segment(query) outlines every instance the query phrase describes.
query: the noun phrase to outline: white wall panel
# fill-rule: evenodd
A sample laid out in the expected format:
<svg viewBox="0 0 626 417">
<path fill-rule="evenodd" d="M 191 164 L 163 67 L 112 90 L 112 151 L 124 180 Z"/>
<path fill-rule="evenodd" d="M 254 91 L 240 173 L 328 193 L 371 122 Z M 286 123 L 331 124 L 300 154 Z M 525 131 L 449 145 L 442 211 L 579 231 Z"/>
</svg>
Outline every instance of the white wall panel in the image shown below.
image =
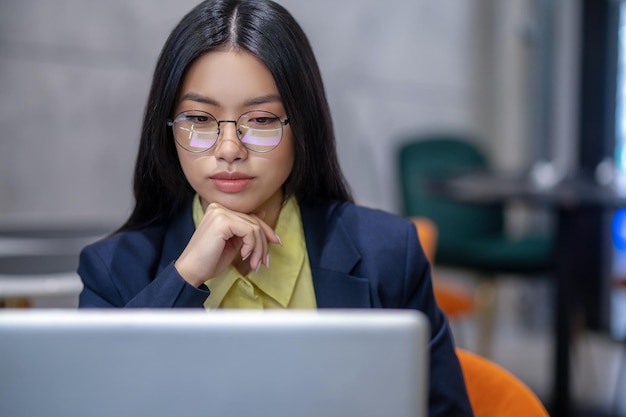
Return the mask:
<svg viewBox="0 0 626 417">
<path fill-rule="evenodd" d="M 17 216 L 71 219 L 105 218 L 122 221 L 132 206 L 131 179 L 142 114 L 152 72 L 159 49 L 175 23 L 197 2 L 193 1 L 101 0 L 3 0 L 0 9 L 0 218 Z M 488 65 L 483 62 L 491 47 L 485 47 L 484 9 L 489 3 L 482 0 L 391 0 L 384 2 L 369 0 L 283 0 L 283 4 L 294 14 L 309 36 L 323 73 L 336 127 L 340 157 L 347 176 L 360 203 L 398 212 L 395 154 L 398 143 L 409 133 L 439 130 L 465 130 L 489 143 L 488 93 Z"/>
</svg>

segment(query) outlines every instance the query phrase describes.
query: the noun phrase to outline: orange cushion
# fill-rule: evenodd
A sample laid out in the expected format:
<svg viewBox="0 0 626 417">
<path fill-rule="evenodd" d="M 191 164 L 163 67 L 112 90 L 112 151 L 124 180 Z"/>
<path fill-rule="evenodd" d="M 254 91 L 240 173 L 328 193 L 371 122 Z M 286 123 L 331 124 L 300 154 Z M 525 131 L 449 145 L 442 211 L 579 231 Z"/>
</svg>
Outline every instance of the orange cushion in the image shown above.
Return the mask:
<svg viewBox="0 0 626 417">
<path fill-rule="evenodd" d="M 485 358 L 457 347 L 457 352 L 465 378 L 469 398 L 476 417 L 506 416 L 511 417 L 550 417 L 545 408 L 536 395 L 520 380 L 512 374 L 497 364 Z"/>
<path fill-rule="evenodd" d="M 458 317 L 472 312 L 474 308 L 474 303 L 471 295 L 458 289 L 453 288 L 449 285 L 443 284 L 438 280 L 434 280 L 433 282 L 435 298 L 439 306 L 448 317 Z"/>
</svg>

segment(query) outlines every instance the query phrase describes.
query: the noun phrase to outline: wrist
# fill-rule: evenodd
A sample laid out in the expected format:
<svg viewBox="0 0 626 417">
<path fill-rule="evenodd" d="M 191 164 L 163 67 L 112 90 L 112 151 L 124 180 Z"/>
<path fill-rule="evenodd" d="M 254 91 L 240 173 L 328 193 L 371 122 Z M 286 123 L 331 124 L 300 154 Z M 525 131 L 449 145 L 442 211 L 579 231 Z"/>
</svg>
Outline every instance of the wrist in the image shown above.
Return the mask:
<svg viewBox="0 0 626 417">
<path fill-rule="evenodd" d="M 205 277 L 201 276 L 196 273 L 194 273 L 192 269 L 186 267 L 184 263 L 178 259 L 173 262 L 174 267 L 180 276 L 191 285 L 195 287 L 200 287 L 207 280 Z"/>
</svg>

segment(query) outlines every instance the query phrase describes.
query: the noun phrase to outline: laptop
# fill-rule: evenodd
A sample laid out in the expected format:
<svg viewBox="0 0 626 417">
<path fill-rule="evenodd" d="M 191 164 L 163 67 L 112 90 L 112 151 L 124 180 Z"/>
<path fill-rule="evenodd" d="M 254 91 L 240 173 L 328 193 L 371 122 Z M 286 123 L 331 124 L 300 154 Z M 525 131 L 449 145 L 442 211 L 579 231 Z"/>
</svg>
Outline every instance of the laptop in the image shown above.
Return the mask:
<svg viewBox="0 0 626 417">
<path fill-rule="evenodd" d="M 244 417 L 261 416 L 284 417 L 425 417 L 427 413 L 429 325 L 425 316 L 416 311 L 380 310 L 255 311 L 237 310 L 212 311 L 142 310 L 0 310 L 0 416 L 15 417 L 100 417 L 180 417 L 193 416 Z"/>
</svg>

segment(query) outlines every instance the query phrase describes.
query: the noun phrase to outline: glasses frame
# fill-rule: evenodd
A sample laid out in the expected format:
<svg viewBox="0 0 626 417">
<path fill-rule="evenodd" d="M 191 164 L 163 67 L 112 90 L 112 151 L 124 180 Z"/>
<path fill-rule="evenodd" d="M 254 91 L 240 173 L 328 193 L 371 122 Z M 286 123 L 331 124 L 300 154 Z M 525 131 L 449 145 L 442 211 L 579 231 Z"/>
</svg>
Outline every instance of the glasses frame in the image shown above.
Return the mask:
<svg viewBox="0 0 626 417">
<path fill-rule="evenodd" d="M 241 144 L 246 150 L 258 153 L 266 153 L 271 151 L 278 147 L 282 141 L 285 126 L 289 124 L 289 118 L 281 120 L 279 116 L 269 111 L 263 110 L 252 110 L 242 113 L 236 120 L 226 119 L 220 120 L 208 112 L 200 110 L 185 110 L 176 115 L 173 119 L 167 119 L 166 124 L 172 128 L 172 132 L 175 142 L 182 148 L 189 152 L 196 153 L 202 153 L 214 148 L 220 138 L 221 132 L 221 123 L 231 123 L 235 124 L 237 138 Z M 242 137 L 240 129 L 238 129 L 238 124 L 241 119 L 248 114 L 256 112 L 266 113 L 275 117 L 280 124 L 280 138 L 277 144 L 268 150 L 256 150 L 248 147 L 247 144 L 242 141 Z M 199 113 L 210 117 L 216 121 L 217 125 L 217 136 L 214 143 L 210 147 L 199 150 L 192 150 L 187 147 L 178 140 L 175 127 L 174 125 L 179 118 L 186 113 Z"/>
</svg>

